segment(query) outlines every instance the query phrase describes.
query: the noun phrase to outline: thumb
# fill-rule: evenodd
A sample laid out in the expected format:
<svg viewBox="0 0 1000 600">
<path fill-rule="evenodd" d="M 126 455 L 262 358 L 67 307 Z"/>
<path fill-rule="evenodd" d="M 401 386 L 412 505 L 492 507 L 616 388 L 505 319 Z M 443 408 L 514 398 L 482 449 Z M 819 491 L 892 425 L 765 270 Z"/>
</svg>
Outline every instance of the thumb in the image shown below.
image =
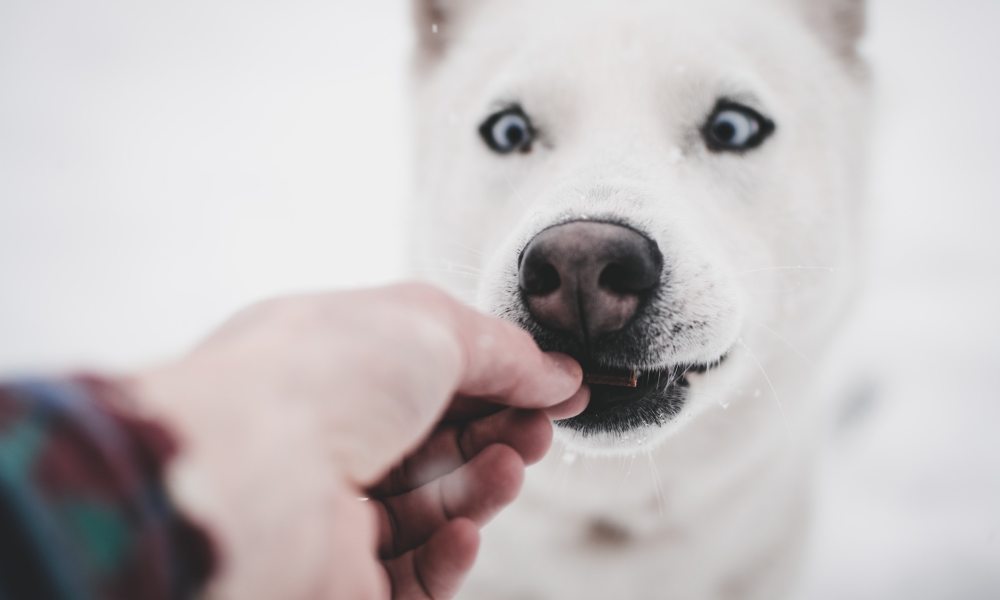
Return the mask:
<svg viewBox="0 0 1000 600">
<path fill-rule="evenodd" d="M 376 343 L 361 349 L 355 361 L 359 366 L 355 376 L 342 388 L 344 396 L 335 403 L 333 419 L 334 431 L 329 441 L 334 454 L 334 462 L 347 480 L 361 488 L 369 486 L 413 450 L 430 434 L 449 406 L 460 383 L 464 365 L 461 346 L 446 322 L 411 317 L 398 322 L 390 342 Z M 377 372 L 364 369 L 369 365 L 381 365 Z"/>
<path fill-rule="evenodd" d="M 481 313 L 434 289 L 402 286 L 390 290 L 395 309 L 382 311 L 378 320 L 370 325 L 352 357 L 357 367 L 346 402 L 340 402 L 340 423 L 347 426 L 333 443 L 338 446 L 338 458 L 350 480 L 359 485 L 371 484 L 426 438 L 439 421 L 456 394 L 485 399 L 500 406 L 539 409 L 553 407 L 574 396 L 580 389 L 583 374 L 578 364 L 567 356 L 542 353 L 529 334 L 510 323 Z"/>
</svg>

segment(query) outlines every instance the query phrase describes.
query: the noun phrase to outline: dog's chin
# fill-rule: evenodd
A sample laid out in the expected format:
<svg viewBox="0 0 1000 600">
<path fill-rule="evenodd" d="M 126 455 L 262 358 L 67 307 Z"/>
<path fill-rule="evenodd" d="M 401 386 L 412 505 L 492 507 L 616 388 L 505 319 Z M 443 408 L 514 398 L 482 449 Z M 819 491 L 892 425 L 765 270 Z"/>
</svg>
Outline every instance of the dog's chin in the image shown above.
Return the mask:
<svg viewBox="0 0 1000 600">
<path fill-rule="evenodd" d="M 706 373 L 723 362 L 723 357 L 711 363 L 675 365 L 641 373 L 636 387 L 624 387 L 605 385 L 590 385 L 591 399 L 585 411 L 577 416 L 556 422 L 558 432 L 564 443 L 580 450 L 609 453 L 629 452 L 644 448 L 648 449 L 669 435 L 683 419 L 683 409 L 691 392 L 691 380 Z"/>
</svg>

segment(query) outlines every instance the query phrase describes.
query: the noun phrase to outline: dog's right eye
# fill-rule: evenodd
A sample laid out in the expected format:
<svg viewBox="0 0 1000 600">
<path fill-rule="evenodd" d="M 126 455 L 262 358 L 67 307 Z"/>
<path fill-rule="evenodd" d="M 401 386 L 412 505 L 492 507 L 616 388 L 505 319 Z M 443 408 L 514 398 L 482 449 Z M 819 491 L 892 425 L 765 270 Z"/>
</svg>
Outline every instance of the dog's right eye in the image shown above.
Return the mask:
<svg viewBox="0 0 1000 600">
<path fill-rule="evenodd" d="M 775 128 L 774 123 L 751 108 L 730 101 L 720 100 L 703 128 L 702 134 L 709 148 L 715 152 L 732 152 L 741 153 L 759 146 L 772 134 Z"/>
<path fill-rule="evenodd" d="M 529 152 L 534 138 L 535 132 L 528 117 L 520 106 L 514 105 L 491 115 L 482 124 L 479 129 L 480 135 L 490 149 L 500 154 L 509 154 L 515 151 Z"/>
</svg>

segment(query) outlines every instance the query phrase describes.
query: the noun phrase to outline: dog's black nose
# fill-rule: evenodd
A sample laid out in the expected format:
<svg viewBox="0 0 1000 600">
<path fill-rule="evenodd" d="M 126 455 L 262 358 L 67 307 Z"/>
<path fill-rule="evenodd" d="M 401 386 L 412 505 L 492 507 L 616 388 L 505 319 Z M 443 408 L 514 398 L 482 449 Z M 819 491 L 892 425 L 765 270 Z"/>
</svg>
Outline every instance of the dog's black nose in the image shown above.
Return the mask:
<svg viewBox="0 0 1000 600">
<path fill-rule="evenodd" d="M 519 269 L 519 281 L 529 311 L 540 324 L 572 335 L 586 344 L 603 335 L 615 332 L 625 327 L 635 315 L 641 303 L 658 285 L 663 264 L 662 255 L 654 242 L 633 229 L 614 224 L 585 221 L 575 221 L 544 230 L 529 243 L 522 254 Z"/>
</svg>

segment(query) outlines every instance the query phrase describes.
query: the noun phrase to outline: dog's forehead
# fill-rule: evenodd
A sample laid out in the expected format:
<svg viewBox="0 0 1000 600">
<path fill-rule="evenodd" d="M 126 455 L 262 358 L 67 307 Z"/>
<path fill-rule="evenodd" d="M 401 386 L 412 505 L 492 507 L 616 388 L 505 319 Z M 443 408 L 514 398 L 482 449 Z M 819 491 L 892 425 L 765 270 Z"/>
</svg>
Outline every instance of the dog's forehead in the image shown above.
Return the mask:
<svg viewBox="0 0 1000 600">
<path fill-rule="evenodd" d="M 496 104 L 533 97 L 535 102 L 551 103 L 553 111 L 565 114 L 582 106 L 602 115 L 624 116 L 620 109 L 639 100 L 664 104 L 679 100 L 691 103 L 691 110 L 704 111 L 702 104 L 718 95 L 742 98 L 745 92 L 762 92 L 770 71 L 788 71 L 786 63 L 802 60 L 793 52 L 783 51 L 784 42 L 772 33 L 778 21 L 788 21 L 790 16 L 770 2 L 750 3 L 727 0 L 705 0 L 697 2 L 628 2 L 629 10 L 623 10 L 622 3 L 605 0 L 586 0 L 577 4 L 556 0 L 531 3 L 515 0 L 511 3 L 487 2 L 463 28 L 451 53 L 452 76 L 443 78 L 462 90 L 455 90 L 461 98 Z M 801 38 L 812 43 L 803 26 L 801 34 Z"/>
<path fill-rule="evenodd" d="M 693 57 L 731 45 L 737 47 L 756 44 L 776 30 L 788 33 L 788 9 L 772 0 L 749 2 L 742 0 L 511 0 L 484 2 L 460 37 L 466 47 L 502 48 L 509 56 L 526 49 L 535 61 L 547 57 L 555 60 L 592 60 L 595 67 L 633 63 L 645 55 L 658 57 L 662 61 L 666 56 Z"/>
</svg>

